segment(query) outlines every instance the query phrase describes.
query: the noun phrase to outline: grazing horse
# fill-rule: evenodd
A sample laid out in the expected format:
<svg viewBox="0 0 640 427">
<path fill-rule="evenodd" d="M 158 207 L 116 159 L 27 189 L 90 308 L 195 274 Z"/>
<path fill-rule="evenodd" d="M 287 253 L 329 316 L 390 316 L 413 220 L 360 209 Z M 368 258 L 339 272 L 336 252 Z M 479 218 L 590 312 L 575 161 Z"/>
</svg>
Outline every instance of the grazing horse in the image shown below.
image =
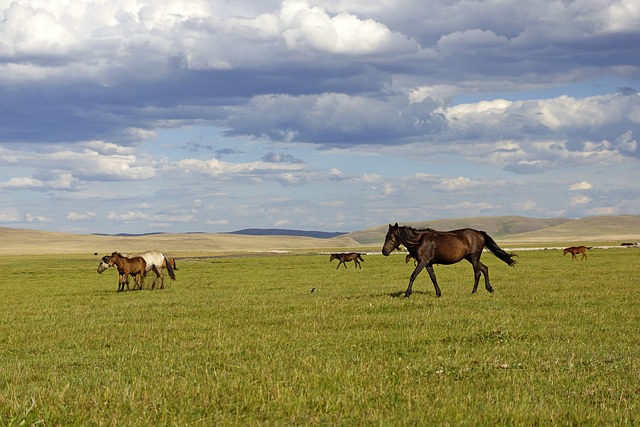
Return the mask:
<svg viewBox="0 0 640 427">
<path fill-rule="evenodd" d="M 473 267 L 475 280 L 472 293 L 476 292 L 481 274 L 484 275 L 486 291 L 493 292 L 488 275 L 488 267 L 479 261 L 485 247 L 498 258 L 513 267 L 516 262 L 512 258 L 517 255 L 504 252 L 486 232 L 468 228 L 443 232 L 430 229 L 419 230 L 406 226 L 400 226 L 396 224 L 389 227 L 382 250 L 383 255 L 387 256 L 401 245 L 405 246 L 411 255 L 418 263 L 410 278 L 409 284 L 404 297 L 410 297 L 414 280 L 425 267 L 435 287 L 436 296 L 441 297 L 441 292 L 437 282 L 433 267 L 434 264 L 450 265 L 465 259 L 471 263 Z"/>
<path fill-rule="evenodd" d="M 339 259 L 339 263 L 336 269 L 342 264 L 346 270 L 346 262 L 353 261 L 356 268 L 358 267 L 362 268 L 359 260 L 364 262 L 363 258 L 362 258 L 360 253 L 335 253 L 330 255 L 330 262 L 335 259 Z"/>
<path fill-rule="evenodd" d="M 564 256 L 568 253 L 572 253 L 572 261 L 577 259 L 576 255 L 581 254 L 582 254 L 582 256 L 581 260 L 587 258 L 587 250 L 591 249 L 593 247 L 580 246 L 576 246 L 578 247 L 568 247 L 564 249 L 563 254 Z"/>
<path fill-rule="evenodd" d="M 123 291 L 126 284 L 128 291 L 129 289 L 129 275 L 133 276 L 136 283 L 134 290 L 137 288 L 142 290 L 146 273 L 147 264 L 143 257 L 133 257 L 129 258 L 123 256 L 117 252 L 113 252 L 106 262 L 109 267 L 116 265 L 119 272 L 119 279 L 118 292 Z"/>
<path fill-rule="evenodd" d="M 152 285 L 152 289 L 155 289 L 158 279 L 162 280 L 160 288 L 164 290 L 164 279 L 163 268 L 166 268 L 172 280 L 176 280 L 174 271 L 178 269 L 174 259 L 166 256 L 164 253 L 157 251 L 148 251 L 139 255 L 146 260 L 146 272 L 153 270 L 156 276 Z M 109 255 L 102 258 L 97 270 L 100 274 L 110 267 L 108 261 Z M 121 254 L 123 256 L 127 257 L 127 255 Z"/>
</svg>

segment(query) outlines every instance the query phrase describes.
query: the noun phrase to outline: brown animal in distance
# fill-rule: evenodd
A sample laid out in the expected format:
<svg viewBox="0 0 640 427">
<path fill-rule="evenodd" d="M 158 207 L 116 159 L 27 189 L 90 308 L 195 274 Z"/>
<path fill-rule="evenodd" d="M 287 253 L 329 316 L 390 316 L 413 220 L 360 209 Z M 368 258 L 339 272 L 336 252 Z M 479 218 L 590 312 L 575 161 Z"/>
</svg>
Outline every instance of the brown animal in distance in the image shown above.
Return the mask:
<svg viewBox="0 0 640 427">
<path fill-rule="evenodd" d="M 356 253 L 352 252 L 353 253 L 337 253 L 331 254 L 330 258 L 330 262 L 335 259 L 339 259 L 339 263 L 336 269 L 338 269 L 342 263 L 347 270 L 346 262 L 353 261 L 356 268 L 358 267 L 362 268 L 359 261 L 364 261 L 360 253 Z"/>
<path fill-rule="evenodd" d="M 579 246 L 574 246 L 570 247 L 564 248 L 563 255 L 565 255 L 568 253 L 572 253 L 572 260 L 577 260 L 577 255 L 581 254 L 582 256 L 581 260 L 587 258 L 587 250 L 591 249 L 593 247 Z"/>
</svg>

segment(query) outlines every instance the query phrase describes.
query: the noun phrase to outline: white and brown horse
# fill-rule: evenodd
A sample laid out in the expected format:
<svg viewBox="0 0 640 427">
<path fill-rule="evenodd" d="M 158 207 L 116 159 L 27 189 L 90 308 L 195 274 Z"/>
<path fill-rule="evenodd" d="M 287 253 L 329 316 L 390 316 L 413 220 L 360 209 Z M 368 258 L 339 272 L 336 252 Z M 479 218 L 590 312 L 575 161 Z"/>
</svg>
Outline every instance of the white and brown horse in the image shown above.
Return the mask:
<svg viewBox="0 0 640 427">
<path fill-rule="evenodd" d="M 146 263 L 146 272 L 153 270 L 156 276 L 152 284 L 152 289 L 155 289 L 158 279 L 161 281 L 160 289 L 164 289 L 164 274 L 163 269 L 166 268 L 172 280 L 177 280 L 174 271 L 178 269 L 174 259 L 166 256 L 165 254 L 159 251 L 148 251 L 138 255 L 144 259 Z M 102 257 L 102 259 L 98 267 L 98 273 L 102 273 L 113 265 L 109 265 L 108 260 L 109 256 Z M 128 255 L 123 255 L 121 256 L 128 257 Z"/>
</svg>

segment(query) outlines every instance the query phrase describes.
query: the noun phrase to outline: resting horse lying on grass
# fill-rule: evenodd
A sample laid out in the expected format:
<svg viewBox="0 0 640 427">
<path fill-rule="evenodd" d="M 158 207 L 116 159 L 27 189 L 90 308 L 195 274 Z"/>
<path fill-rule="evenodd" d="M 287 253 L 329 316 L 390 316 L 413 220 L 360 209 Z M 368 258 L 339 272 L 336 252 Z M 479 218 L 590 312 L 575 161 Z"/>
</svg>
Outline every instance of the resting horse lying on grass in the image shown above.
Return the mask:
<svg viewBox="0 0 640 427">
<path fill-rule="evenodd" d="M 339 263 L 336 269 L 338 269 L 342 263 L 347 270 L 346 263 L 347 262 L 353 261 L 356 268 L 358 267 L 362 268 L 360 264 L 359 260 L 364 262 L 363 258 L 362 258 L 360 253 L 335 253 L 330 255 L 330 262 L 335 259 L 339 259 Z"/>
<path fill-rule="evenodd" d="M 158 279 L 162 280 L 160 288 L 164 290 L 164 277 L 163 268 L 166 268 L 172 280 L 177 280 L 174 271 L 178 269 L 175 260 L 166 256 L 164 253 L 157 251 L 148 251 L 138 255 L 146 260 L 146 271 L 153 270 L 156 275 L 152 285 L 152 289 L 155 289 Z M 98 272 L 100 274 L 110 267 L 108 264 L 107 260 L 109 256 L 102 257 L 102 260 L 98 267 Z M 121 254 L 123 256 L 128 258 L 128 255 Z"/>
</svg>

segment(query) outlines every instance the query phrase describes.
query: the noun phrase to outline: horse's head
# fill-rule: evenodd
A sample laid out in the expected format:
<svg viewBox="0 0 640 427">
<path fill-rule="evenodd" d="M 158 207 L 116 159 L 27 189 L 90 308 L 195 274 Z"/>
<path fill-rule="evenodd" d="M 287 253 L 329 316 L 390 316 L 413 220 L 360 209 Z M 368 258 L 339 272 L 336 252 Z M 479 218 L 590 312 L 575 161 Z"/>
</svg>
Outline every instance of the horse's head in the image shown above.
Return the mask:
<svg viewBox="0 0 640 427">
<path fill-rule="evenodd" d="M 334 259 L 338 259 L 338 257 L 339 259 L 338 254 L 331 254 L 330 257 L 330 262 L 334 260 Z"/>
<path fill-rule="evenodd" d="M 110 267 L 108 263 L 104 259 L 100 261 L 97 271 L 100 275 L 101 274 Z M 107 259 L 108 262 L 108 257 L 106 257 Z"/>
<path fill-rule="evenodd" d="M 107 263 L 108 267 L 112 267 L 116 262 L 117 259 L 121 257 L 121 255 L 116 251 L 117 252 L 113 252 L 108 258 Z M 104 262 L 104 257 L 103 260 Z"/>
<path fill-rule="evenodd" d="M 382 250 L 382 255 L 387 256 L 401 244 L 398 240 L 398 231 L 399 227 L 397 223 L 394 225 L 389 224 L 389 228 L 385 238 L 385 241 Z"/>
</svg>

